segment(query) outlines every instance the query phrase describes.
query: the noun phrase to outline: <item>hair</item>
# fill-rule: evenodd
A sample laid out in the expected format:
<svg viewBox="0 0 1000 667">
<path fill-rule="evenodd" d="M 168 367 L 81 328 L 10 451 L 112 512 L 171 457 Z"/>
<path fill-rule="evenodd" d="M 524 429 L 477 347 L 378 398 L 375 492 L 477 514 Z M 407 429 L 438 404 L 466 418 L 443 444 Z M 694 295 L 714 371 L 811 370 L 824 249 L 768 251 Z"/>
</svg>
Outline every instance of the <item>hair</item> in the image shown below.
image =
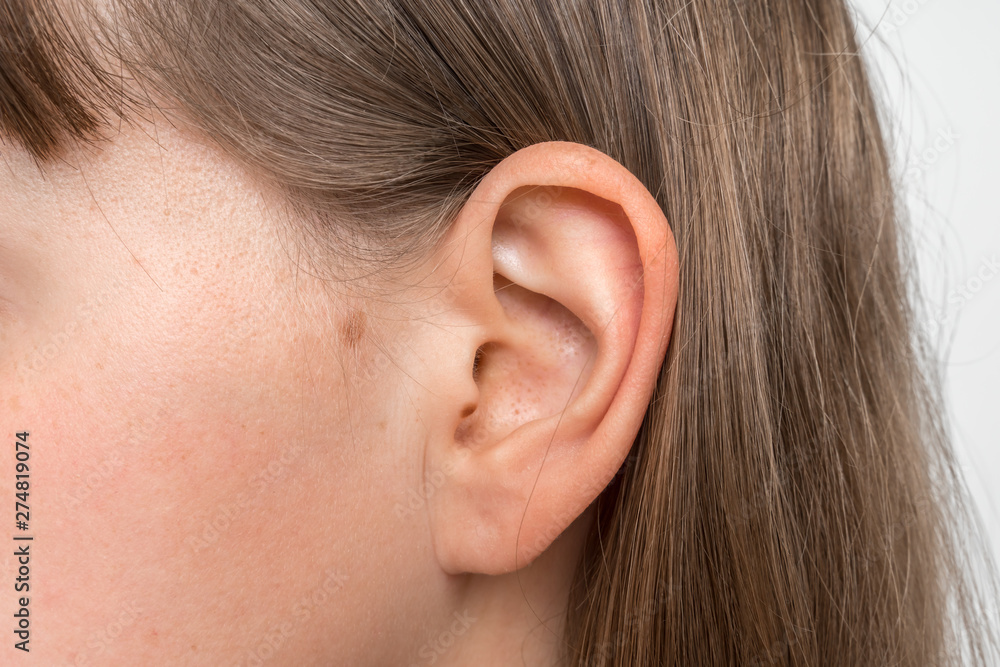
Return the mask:
<svg viewBox="0 0 1000 667">
<path fill-rule="evenodd" d="M 479 180 L 499 161 L 526 145 L 553 140 L 579 142 L 602 151 L 629 169 L 653 194 L 673 228 L 680 259 L 679 295 L 672 338 L 652 401 L 627 463 L 597 501 L 597 517 L 577 571 L 563 642 L 565 665 L 987 665 L 997 647 L 986 621 L 993 576 L 972 577 L 990 558 L 968 544 L 977 527 L 949 443 L 937 375 L 919 325 L 913 263 L 875 100 L 851 14 L 843 0 L 639 0 L 546 2 L 542 0 L 244 0 L 110 0 L 100 5 L 4 0 L 0 6 L 0 127 L 44 165 L 73 141 L 97 142 L 111 134 L 116 120 L 154 109 L 198 129 L 285 197 L 313 232 L 385 250 L 396 262 L 435 245 Z"/>
</svg>

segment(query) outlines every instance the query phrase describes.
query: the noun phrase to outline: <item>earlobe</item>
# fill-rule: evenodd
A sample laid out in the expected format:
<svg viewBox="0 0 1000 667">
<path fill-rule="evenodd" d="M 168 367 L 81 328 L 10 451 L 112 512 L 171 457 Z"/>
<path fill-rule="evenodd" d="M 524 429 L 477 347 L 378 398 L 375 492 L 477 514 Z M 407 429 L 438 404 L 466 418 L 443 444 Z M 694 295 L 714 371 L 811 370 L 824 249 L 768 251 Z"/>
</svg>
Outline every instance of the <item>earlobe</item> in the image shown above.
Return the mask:
<svg viewBox="0 0 1000 667">
<path fill-rule="evenodd" d="M 611 480 L 629 452 L 651 396 L 668 341 L 676 298 L 677 260 L 672 235 L 661 210 L 646 188 L 623 166 L 594 149 L 572 143 L 550 142 L 522 149 L 499 164 L 483 180 L 457 218 L 442 252 L 463 260 L 449 269 L 457 286 L 449 306 L 471 314 L 476 323 L 452 339 L 456 355 L 478 358 L 476 369 L 454 370 L 453 383 L 475 382 L 477 398 L 473 406 L 443 399 L 434 409 L 442 411 L 440 423 L 458 425 L 436 431 L 427 443 L 425 473 L 446 468 L 451 472 L 428 506 L 437 558 L 445 572 L 499 574 L 517 569 L 530 562 L 579 516 Z"/>
</svg>

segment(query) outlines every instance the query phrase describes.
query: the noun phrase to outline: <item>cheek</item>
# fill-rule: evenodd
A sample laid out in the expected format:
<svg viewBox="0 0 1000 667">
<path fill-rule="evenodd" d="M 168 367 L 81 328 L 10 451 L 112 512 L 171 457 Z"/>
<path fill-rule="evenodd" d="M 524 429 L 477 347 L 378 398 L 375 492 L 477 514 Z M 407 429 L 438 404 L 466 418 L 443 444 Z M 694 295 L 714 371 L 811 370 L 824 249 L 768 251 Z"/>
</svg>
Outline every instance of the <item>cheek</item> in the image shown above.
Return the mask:
<svg viewBox="0 0 1000 667">
<path fill-rule="evenodd" d="M 39 636 L 58 636 L 64 649 L 81 656 L 136 655 L 145 650 L 180 656 L 197 647 L 198 654 L 226 656 L 255 644 L 275 622 L 291 624 L 303 648 L 327 615 L 326 628 L 343 624 L 353 594 L 345 582 L 361 583 L 376 561 L 357 558 L 357 541 L 379 542 L 371 527 L 391 517 L 392 494 L 376 493 L 392 479 L 371 474 L 373 406 L 352 403 L 342 375 L 324 369 L 334 368 L 322 337 L 296 328 L 295 333 L 262 329 L 254 336 L 234 336 L 227 323 L 241 316 L 205 311 L 200 319 L 189 313 L 155 313 L 146 328 L 105 321 L 78 335 L 60 359 L 16 388 L 0 389 L 0 405 L 11 407 L 14 422 L 4 418 L 8 438 L 21 429 L 31 432 L 32 532 L 39 536 L 35 563 Z M 12 469 L 1 477 L 5 498 L 14 494 Z M 106 353 L 109 338 L 117 343 L 113 359 Z M 313 602 L 332 599 L 336 591 L 337 605 Z M 100 639 L 109 627 L 117 637 Z M 122 616 L 135 616 L 123 626 Z"/>
<path fill-rule="evenodd" d="M 205 373 L 197 386 L 161 375 L 162 387 L 130 386 L 127 378 L 91 376 L 87 382 L 119 392 L 120 404 L 113 410 L 97 386 L 74 395 L 65 391 L 38 392 L 19 412 L 19 427 L 31 431 L 33 531 L 39 536 L 37 561 L 39 634 L 51 623 L 66 646 L 84 647 L 126 607 L 143 611 L 128 636 L 122 634 L 121 649 L 147 635 L 160 637 L 160 650 L 183 651 L 186 647 L 162 645 L 181 636 L 210 651 L 214 641 L 234 639 L 200 631 L 199 626 L 216 629 L 240 608 L 269 609 L 270 587 L 295 567 L 303 550 L 296 554 L 286 538 L 305 520 L 302 502 L 288 503 L 317 481 L 309 474 L 312 445 L 302 433 L 293 433 L 280 407 L 263 413 L 242 402 L 238 388 Z M 66 619 L 87 619 L 68 625 Z M 71 628 L 78 636 L 64 636 Z"/>
</svg>

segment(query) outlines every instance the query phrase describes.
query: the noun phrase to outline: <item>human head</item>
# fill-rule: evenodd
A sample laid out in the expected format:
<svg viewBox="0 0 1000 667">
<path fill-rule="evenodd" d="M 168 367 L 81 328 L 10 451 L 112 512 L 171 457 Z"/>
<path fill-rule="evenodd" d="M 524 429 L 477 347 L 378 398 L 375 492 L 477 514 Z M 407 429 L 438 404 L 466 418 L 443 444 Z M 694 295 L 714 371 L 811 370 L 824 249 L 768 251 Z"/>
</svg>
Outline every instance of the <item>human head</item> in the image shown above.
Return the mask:
<svg viewBox="0 0 1000 667">
<path fill-rule="evenodd" d="M 9 163 L 3 194 L 8 253 L 3 390 L 10 416 L 35 439 L 39 506 L 59 508 L 37 526 L 53 537 L 36 562 L 64 575 L 40 586 L 37 603 L 60 634 L 59 660 L 158 659 L 323 664 L 477 663 L 470 649 L 494 635 L 497 659 L 556 650 L 571 664 L 768 664 L 838 658 L 845 664 L 918 663 L 951 651 L 944 609 L 949 589 L 960 586 L 950 533 L 950 461 L 917 352 L 902 263 L 906 258 L 876 111 L 848 12 L 841 2 L 549 4 L 529 3 L 122 2 L 6 5 L 2 119 Z M 128 613 L 128 629 L 92 641 Z M 109 542 L 104 517 L 125 529 Z"/>
</svg>

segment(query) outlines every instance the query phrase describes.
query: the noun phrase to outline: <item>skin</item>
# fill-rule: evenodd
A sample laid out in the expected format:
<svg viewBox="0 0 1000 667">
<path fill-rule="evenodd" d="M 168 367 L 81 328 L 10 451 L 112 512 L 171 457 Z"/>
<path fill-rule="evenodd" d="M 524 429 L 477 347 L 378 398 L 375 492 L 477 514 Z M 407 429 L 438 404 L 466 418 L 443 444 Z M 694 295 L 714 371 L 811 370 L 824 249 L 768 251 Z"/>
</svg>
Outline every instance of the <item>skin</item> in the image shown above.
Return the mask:
<svg viewBox="0 0 1000 667">
<path fill-rule="evenodd" d="M 4 140 L 0 170 L 0 429 L 7 452 L 0 490 L 13 506 L 15 433 L 30 431 L 30 528 L 31 542 L 30 655 L 3 644 L 4 659 L 42 665 L 294 665 L 553 664 L 572 571 L 591 518 L 587 508 L 619 469 L 638 429 L 668 342 L 676 295 L 677 260 L 670 229 L 648 191 L 621 166 L 593 149 L 566 143 L 539 144 L 514 154 L 485 177 L 440 245 L 404 273 L 359 283 L 341 278 L 364 268 L 362 261 L 338 257 L 336 276 L 296 233 L 274 197 L 204 139 L 158 121 L 131 127 L 95 147 L 73 149 L 41 172 L 21 150 Z M 18 562 L 6 548 L 2 575 L 12 583 Z M 17 601 L 8 586 L 5 609 Z"/>
</svg>

